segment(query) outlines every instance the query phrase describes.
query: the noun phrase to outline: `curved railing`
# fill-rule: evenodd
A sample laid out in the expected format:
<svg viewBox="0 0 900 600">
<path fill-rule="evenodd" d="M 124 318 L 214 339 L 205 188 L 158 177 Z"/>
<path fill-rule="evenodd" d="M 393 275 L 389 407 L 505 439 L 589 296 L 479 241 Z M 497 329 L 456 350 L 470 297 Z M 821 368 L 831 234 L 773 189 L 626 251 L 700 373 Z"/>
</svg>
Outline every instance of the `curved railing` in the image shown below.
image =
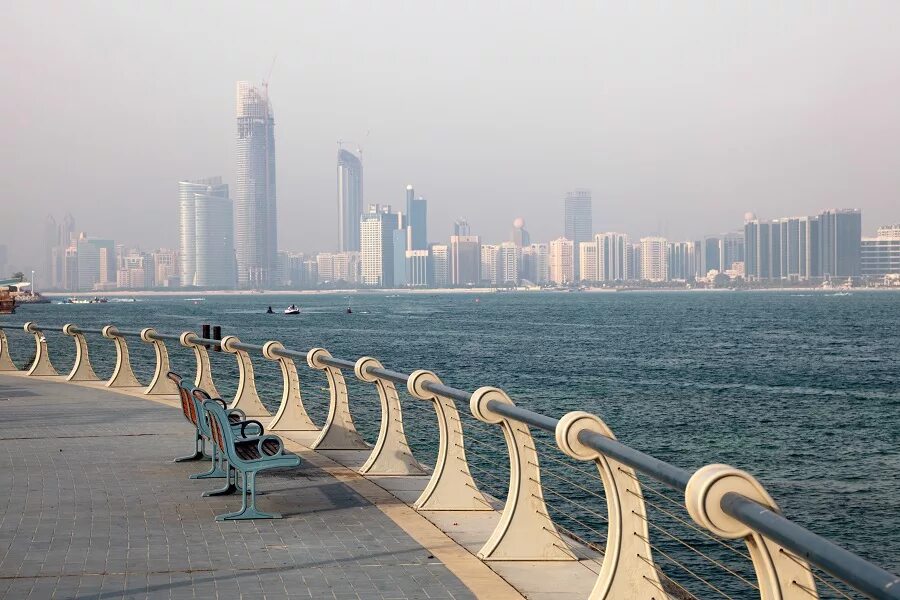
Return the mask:
<svg viewBox="0 0 900 600">
<path fill-rule="evenodd" d="M 818 584 L 831 595 L 850 598 L 829 576 L 872 599 L 900 599 L 900 578 L 787 519 L 764 488 L 752 475 L 728 465 L 710 464 L 691 473 L 621 443 L 599 416 L 578 410 L 556 419 L 517 406 L 504 391 L 490 386 L 470 392 L 447 386 L 432 371 L 420 370 L 407 374 L 388 369 L 372 356 L 353 361 L 337 358 L 324 349 L 290 350 L 277 340 L 254 346 L 229 335 L 220 341 L 198 337 L 196 333 L 160 334 L 153 327 L 131 332 L 108 325 L 100 329 L 82 329 L 73 324 L 47 329 L 29 321 L 21 328 L 35 339 L 35 356 L 24 370 L 34 377 L 59 376 L 50 360 L 45 332 L 60 332 L 75 339 L 75 360 L 66 380 L 77 382 L 99 381 L 89 358 L 87 335 L 100 336 L 114 343 L 117 363 L 105 386 L 142 388 L 145 395 L 175 394 L 175 388 L 164 375 L 170 368 L 167 342 L 175 342 L 195 353 L 194 384 L 217 396 L 208 350 L 213 347 L 235 356 L 239 381 L 231 405 L 256 418 L 269 417 L 268 428 L 274 432 L 305 435 L 310 448 L 320 451 L 356 451 L 368 454 L 356 471 L 367 476 L 420 476 L 429 478 L 411 505 L 425 515 L 445 511 L 500 511 L 499 519 L 476 553 L 483 561 L 597 561 L 596 581 L 588 597 L 600 599 L 694 598 L 698 597 L 668 571 L 677 569 L 702 583 L 705 593 L 726 598 L 754 596 L 769 600 L 819 597 Z M 406 433 L 398 385 L 417 401 L 431 405 L 437 427 L 437 456 L 431 469 L 416 461 Z M 381 417 L 376 442 L 368 445 L 354 425 L 345 371 L 377 389 Z M 318 428 L 305 409 L 296 361 L 325 374 L 329 396 L 327 419 Z M 278 363 L 283 381 L 281 400 L 273 416 L 257 393 L 252 356 Z M 141 385 L 132 368 L 127 340 L 139 340 L 154 347 L 155 363 L 151 382 Z M 476 441 L 464 435 L 464 427 L 481 434 L 501 433 L 509 465 L 498 464 L 496 451 L 491 455 L 472 445 Z M 648 506 L 702 537 L 706 545 L 691 544 L 649 518 Z M 490 476 L 508 485 L 505 497 L 485 493 L 473 471 L 484 472 L 468 455 L 493 465 Z M 8 334 L 0 328 L 0 371 L 18 370 L 9 353 Z M 566 497 L 542 482 L 542 474 L 572 485 L 579 497 Z M 723 572 L 748 590 L 741 596 L 707 573 Z M 723 556 L 749 561 L 755 574 L 755 581 L 727 563 Z M 578 535 L 570 526 L 574 524 L 606 541 L 599 545 Z M 538 447 L 544 460 L 567 465 L 564 472 L 540 467 Z M 673 557 L 673 547 L 688 551 L 690 561 Z M 555 503 L 558 497 L 576 507 L 568 512 Z M 593 506 L 600 500 L 606 503 L 605 515 Z M 588 486 L 599 481 L 602 494 Z M 458 402 L 468 405 L 468 413 L 459 410 Z M 662 485 L 656 489 L 640 475 Z M 591 463 L 590 471 L 576 466 Z M 606 532 L 597 529 L 605 521 Z"/>
</svg>

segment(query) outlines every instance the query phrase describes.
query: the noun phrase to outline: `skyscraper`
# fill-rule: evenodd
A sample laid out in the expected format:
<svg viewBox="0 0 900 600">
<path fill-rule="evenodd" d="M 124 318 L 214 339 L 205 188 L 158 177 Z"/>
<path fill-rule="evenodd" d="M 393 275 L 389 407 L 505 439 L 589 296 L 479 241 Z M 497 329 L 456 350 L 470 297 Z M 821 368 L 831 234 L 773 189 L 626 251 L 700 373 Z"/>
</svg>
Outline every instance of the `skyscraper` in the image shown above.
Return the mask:
<svg viewBox="0 0 900 600">
<path fill-rule="evenodd" d="M 449 246 L 445 244 L 431 244 L 430 255 L 432 278 L 432 282 L 435 287 L 445 287 L 450 285 L 450 269 Z"/>
<path fill-rule="evenodd" d="M 545 243 L 534 243 L 522 248 L 522 261 L 521 278 L 526 279 L 535 284 L 546 284 L 549 280 L 549 246 Z"/>
<path fill-rule="evenodd" d="M 450 283 L 455 286 L 477 285 L 481 279 L 480 267 L 481 263 L 480 237 L 468 235 L 454 235 L 450 237 Z M 468 231 L 467 223 L 464 231 Z"/>
<path fill-rule="evenodd" d="M 420 196 L 415 196 L 413 185 L 408 185 L 406 189 L 406 206 L 407 224 L 411 230 L 409 250 L 424 250 L 428 248 L 427 231 L 427 203 L 426 199 Z"/>
<path fill-rule="evenodd" d="M 597 261 L 598 281 L 624 281 L 631 278 L 629 268 L 629 250 L 630 246 L 628 236 L 622 233 L 608 232 L 595 235 L 598 252 Z"/>
<path fill-rule="evenodd" d="M 277 266 L 276 191 L 274 125 L 274 118 L 266 84 L 258 88 L 245 81 L 237 82 L 237 164 L 234 215 L 235 246 L 238 284 L 242 287 L 264 288 L 274 282 Z"/>
<path fill-rule="evenodd" d="M 521 248 L 513 242 L 504 242 L 499 246 L 497 258 L 497 280 L 499 285 L 518 285 L 520 277 L 521 255 Z"/>
<path fill-rule="evenodd" d="M 575 277 L 579 279 L 579 246 L 581 242 L 591 241 L 593 228 L 592 217 L 592 201 L 590 189 L 577 189 L 567 193 L 565 200 L 565 222 L 564 237 L 572 241 L 575 249 Z"/>
<path fill-rule="evenodd" d="M 513 221 L 513 226 L 511 240 L 517 247 L 522 248 L 531 244 L 530 235 L 524 227 L 525 226 L 525 222 L 523 218 L 519 217 Z"/>
<path fill-rule="evenodd" d="M 549 245 L 549 280 L 559 285 L 571 283 L 575 280 L 575 254 L 573 241 L 564 237 L 551 241 Z"/>
<path fill-rule="evenodd" d="M 668 267 L 668 243 L 666 239 L 661 237 L 647 237 L 641 239 L 641 278 L 653 282 L 663 282 L 669 280 Z"/>
<path fill-rule="evenodd" d="M 861 212 L 857 209 L 831 209 L 819 214 L 820 230 L 821 266 L 823 276 L 850 277 L 860 276 L 861 220 Z"/>
<path fill-rule="evenodd" d="M 498 280 L 497 262 L 498 258 L 499 246 L 494 244 L 481 244 L 480 261 L 481 281 L 493 285 L 498 285 Z"/>
<path fill-rule="evenodd" d="M 115 257 L 115 242 L 107 239 L 87 238 L 83 233 L 77 242 L 77 291 L 89 291 L 115 286 L 117 267 Z"/>
<path fill-rule="evenodd" d="M 227 184 L 222 183 L 221 176 L 179 182 L 180 248 L 180 259 L 179 278 L 182 286 L 193 286 L 230 288 L 234 287 L 233 265 L 234 261 L 233 234 L 233 209 Z"/>
<path fill-rule="evenodd" d="M 338 232 L 339 248 L 340 252 L 355 251 L 360 251 L 360 218 L 363 208 L 363 167 L 361 158 L 346 150 L 340 149 L 338 153 L 337 165 L 338 217 Z"/>
<path fill-rule="evenodd" d="M 586 242 L 579 243 L 579 259 L 580 263 L 579 272 L 582 281 L 588 281 L 593 282 L 599 280 L 598 263 L 598 244 L 596 239 Z"/>
<path fill-rule="evenodd" d="M 362 283 L 369 286 L 388 287 L 394 287 L 394 231 L 398 229 L 399 219 L 397 213 L 391 213 L 391 206 L 370 205 L 369 210 L 360 217 L 360 263 Z"/>
</svg>

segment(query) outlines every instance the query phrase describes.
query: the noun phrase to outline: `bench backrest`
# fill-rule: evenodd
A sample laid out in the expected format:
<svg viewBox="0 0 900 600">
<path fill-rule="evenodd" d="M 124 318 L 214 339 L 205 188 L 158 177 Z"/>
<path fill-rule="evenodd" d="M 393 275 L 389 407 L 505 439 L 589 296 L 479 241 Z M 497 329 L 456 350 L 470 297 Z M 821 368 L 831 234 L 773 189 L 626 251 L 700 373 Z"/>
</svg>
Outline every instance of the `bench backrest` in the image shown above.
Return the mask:
<svg viewBox="0 0 900 600">
<path fill-rule="evenodd" d="M 196 416 L 196 424 L 203 435 L 209 437 L 211 433 L 209 418 L 206 414 L 203 404 L 212 397 L 204 390 L 200 388 L 192 388 L 189 393 L 189 399 L 192 409 Z"/>
<path fill-rule="evenodd" d="M 210 437 L 228 459 L 230 461 L 232 460 L 234 440 L 225 410 L 216 402 L 212 400 L 205 400 L 202 406 L 208 418 L 208 422 L 210 430 Z"/>
</svg>

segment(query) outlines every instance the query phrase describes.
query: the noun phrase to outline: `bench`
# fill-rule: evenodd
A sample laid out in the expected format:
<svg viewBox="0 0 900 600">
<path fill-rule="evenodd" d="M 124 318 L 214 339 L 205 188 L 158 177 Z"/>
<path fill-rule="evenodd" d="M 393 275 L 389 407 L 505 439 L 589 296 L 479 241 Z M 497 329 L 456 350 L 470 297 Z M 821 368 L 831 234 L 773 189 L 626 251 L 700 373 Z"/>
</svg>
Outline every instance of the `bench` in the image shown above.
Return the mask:
<svg viewBox="0 0 900 600">
<path fill-rule="evenodd" d="M 240 472 L 242 480 L 242 505 L 239 511 L 216 516 L 216 521 L 258 519 L 271 519 L 282 518 L 279 513 L 266 513 L 256 510 L 256 476 L 258 472 L 269 469 L 297 467 L 300 463 L 300 458 L 293 454 L 285 454 L 282 440 L 276 435 L 264 435 L 248 438 L 240 438 L 230 425 L 227 414 L 220 404 L 211 399 L 203 402 L 202 406 L 208 416 L 212 439 L 226 461 L 226 470 L 234 472 L 235 480 Z"/>
</svg>

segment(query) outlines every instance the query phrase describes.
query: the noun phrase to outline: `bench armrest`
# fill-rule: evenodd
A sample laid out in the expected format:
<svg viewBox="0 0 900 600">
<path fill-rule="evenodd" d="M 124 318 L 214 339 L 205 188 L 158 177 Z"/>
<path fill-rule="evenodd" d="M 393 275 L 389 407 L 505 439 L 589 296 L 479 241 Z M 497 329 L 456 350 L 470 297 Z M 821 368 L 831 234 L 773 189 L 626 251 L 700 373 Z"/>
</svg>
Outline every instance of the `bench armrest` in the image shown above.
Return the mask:
<svg viewBox="0 0 900 600">
<path fill-rule="evenodd" d="M 212 398 L 211 400 L 218 403 L 222 406 L 222 408 L 227 410 L 228 408 L 227 403 L 221 398 Z"/>
<path fill-rule="evenodd" d="M 261 435 L 265 432 L 263 426 L 258 420 L 249 419 L 251 420 L 244 420 L 234 424 L 240 424 L 241 427 L 240 432 L 241 437 L 245 438 L 249 437 L 246 431 L 247 425 L 254 425 L 258 427 L 258 431 L 251 435 Z"/>
<path fill-rule="evenodd" d="M 261 457 L 274 457 L 283 455 L 284 445 L 282 439 L 275 435 L 265 435 L 257 438 L 258 449 Z M 278 448 L 275 454 L 269 455 L 266 453 L 263 446 L 266 441 L 276 441 L 278 444 Z"/>
</svg>

